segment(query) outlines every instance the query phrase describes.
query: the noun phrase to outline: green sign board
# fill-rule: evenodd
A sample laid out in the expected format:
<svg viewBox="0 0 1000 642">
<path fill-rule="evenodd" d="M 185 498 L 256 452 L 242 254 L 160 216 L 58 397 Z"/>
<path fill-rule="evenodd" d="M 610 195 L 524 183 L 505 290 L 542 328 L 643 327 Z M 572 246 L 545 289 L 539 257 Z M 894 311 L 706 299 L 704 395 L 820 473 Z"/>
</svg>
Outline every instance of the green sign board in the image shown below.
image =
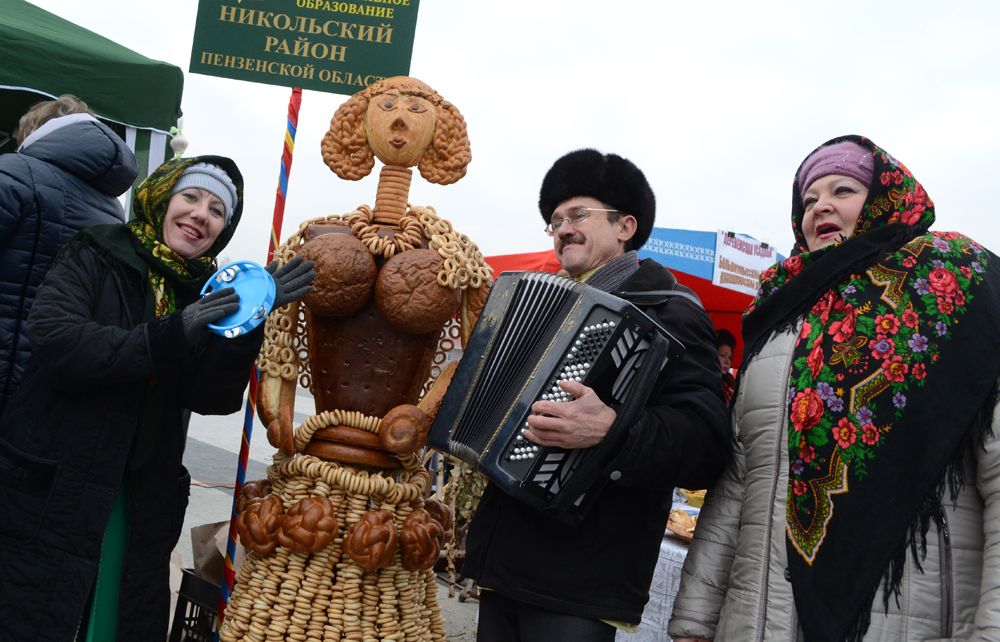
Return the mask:
<svg viewBox="0 0 1000 642">
<path fill-rule="evenodd" d="M 385 77 L 408 75 L 413 43 L 419 0 L 200 0 L 189 71 L 228 78 L 351 95 Z"/>
</svg>

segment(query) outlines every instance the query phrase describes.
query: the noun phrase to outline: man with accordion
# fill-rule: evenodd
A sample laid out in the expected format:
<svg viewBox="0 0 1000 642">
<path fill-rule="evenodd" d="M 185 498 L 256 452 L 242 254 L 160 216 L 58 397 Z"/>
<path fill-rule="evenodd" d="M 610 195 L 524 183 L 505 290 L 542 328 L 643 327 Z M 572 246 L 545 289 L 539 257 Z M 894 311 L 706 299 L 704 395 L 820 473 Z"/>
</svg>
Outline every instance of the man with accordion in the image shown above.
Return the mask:
<svg viewBox="0 0 1000 642">
<path fill-rule="evenodd" d="M 651 259 L 639 261 L 637 252 L 652 231 L 656 200 L 646 178 L 634 164 L 619 156 L 584 148 L 559 158 L 543 179 L 538 206 L 567 277 L 631 303 L 667 335 L 672 345 L 660 368 L 645 377 L 648 394 L 629 415 L 628 426 L 615 424 L 624 408 L 575 377 L 557 381 L 562 392 L 533 402 L 518 438 L 526 445 L 516 451 L 573 453 L 605 446 L 595 484 L 587 493 L 586 511 L 570 519 L 542 510 L 491 483 L 483 495 L 468 534 L 463 574 L 476 579 L 481 589 L 478 642 L 606 641 L 615 638 L 616 628 L 632 629 L 641 619 L 670 508 L 674 486 L 708 488 L 726 464 L 730 448 L 727 414 L 722 394 L 713 325 L 696 296 L 678 283 L 669 271 Z"/>
</svg>

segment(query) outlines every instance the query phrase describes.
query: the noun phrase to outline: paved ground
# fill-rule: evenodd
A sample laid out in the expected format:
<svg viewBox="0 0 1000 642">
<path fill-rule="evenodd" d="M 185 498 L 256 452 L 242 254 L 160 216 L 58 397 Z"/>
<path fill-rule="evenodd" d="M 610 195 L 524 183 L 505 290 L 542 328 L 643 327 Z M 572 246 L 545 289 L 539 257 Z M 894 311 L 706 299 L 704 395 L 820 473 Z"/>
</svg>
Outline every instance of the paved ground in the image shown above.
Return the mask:
<svg viewBox="0 0 1000 642">
<path fill-rule="evenodd" d="M 183 531 L 175 555 L 184 567 L 191 567 L 193 563 L 190 529 L 195 526 L 218 522 L 228 522 L 232 507 L 232 495 L 242 434 L 243 412 L 223 417 L 192 416 L 184 461 L 192 477 L 192 489 Z M 446 622 L 449 641 L 470 642 L 475 639 L 475 620 L 478 609 L 476 600 L 461 602 L 455 597 L 447 598 L 447 587 L 442 581 L 439 585 L 439 599 Z M 246 477 L 248 481 L 265 477 L 265 471 L 274 450 L 267 441 L 265 433 L 258 420 L 254 423 L 256 432 L 251 439 L 250 457 Z M 311 399 L 303 397 L 296 401 L 296 408 L 311 414 L 313 408 Z M 301 412 L 296 412 L 296 425 L 307 416 Z"/>
</svg>

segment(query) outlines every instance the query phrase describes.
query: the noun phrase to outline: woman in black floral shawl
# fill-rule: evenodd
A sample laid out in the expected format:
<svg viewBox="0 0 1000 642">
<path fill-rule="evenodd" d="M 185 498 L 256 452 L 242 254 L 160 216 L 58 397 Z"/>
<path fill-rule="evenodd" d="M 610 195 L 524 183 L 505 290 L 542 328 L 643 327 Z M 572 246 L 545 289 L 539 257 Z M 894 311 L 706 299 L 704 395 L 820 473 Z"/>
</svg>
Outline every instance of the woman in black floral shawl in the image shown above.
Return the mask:
<svg viewBox="0 0 1000 642">
<path fill-rule="evenodd" d="M 1000 449 L 994 416 L 1000 372 L 1000 262 L 995 255 L 960 233 L 928 231 L 935 218 L 933 202 L 907 169 L 876 144 L 856 135 L 831 139 L 808 156 L 795 175 L 792 216 L 797 245 L 791 257 L 765 271 L 757 297 L 743 320 L 746 354 L 734 402 L 734 427 L 739 445 L 732 468 L 708 494 L 669 629 L 675 639 L 827 641 L 957 639 L 1000 634 Z"/>
</svg>

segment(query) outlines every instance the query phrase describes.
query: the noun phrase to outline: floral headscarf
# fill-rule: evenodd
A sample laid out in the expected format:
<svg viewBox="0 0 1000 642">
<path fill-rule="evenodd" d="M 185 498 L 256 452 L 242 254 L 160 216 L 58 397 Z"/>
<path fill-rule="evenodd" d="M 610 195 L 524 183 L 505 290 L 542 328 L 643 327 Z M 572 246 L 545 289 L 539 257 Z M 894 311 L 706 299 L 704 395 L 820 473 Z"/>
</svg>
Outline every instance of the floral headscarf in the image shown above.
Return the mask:
<svg viewBox="0 0 1000 642">
<path fill-rule="evenodd" d="M 926 534 L 930 520 L 942 520 L 941 502 L 947 481 L 955 494 L 962 483 L 960 461 L 970 438 L 987 432 L 1000 369 L 1000 345 L 995 328 L 1000 299 L 1000 266 L 992 253 L 958 232 L 928 233 L 935 218 L 933 202 L 908 169 L 868 139 L 851 135 L 829 141 L 826 146 L 850 139 L 874 153 L 874 178 L 850 239 L 809 253 L 801 227 L 804 213 L 798 182 L 793 185 L 792 223 L 798 247 L 792 256 L 764 272 L 757 297 L 743 320 L 749 362 L 776 330 L 799 328 L 787 392 L 789 477 L 786 508 L 788 558 L 797 609 L 806 640 L 860 640 L 868 627 L 872 603 L 881 579 L 885 578 L 885 600 L 898 589 L 908 546 L 916 556 L 916 542 Z M 976 370 L 968 366 L 975 354 L 986 367 Z"/>
<path fill-rule="evenodd" d="M 135 189 L 133 199 L 133 217 L 128 226 L 142 250 L 143 258 L 149 266 L 148 277 L 153 295 L 154 313 L 157 317 L 173 313 L 177 308 L 175 287 L 187 289 L 198 287 L 216 268 L 215 257 L 233 235 L 242 210 L 242 180 L 234 163 L 228 159 L 207 156 L 185 159 L 173 159 L 161 165 Z M 238 201 L 233 218 L 207 253 L 201 257 L 185 259 L 165 244 L 163 237 L 163 224 L 174 187 L 186 169 L 197 162 L 209 162 L 222 166 L 230 175 L 237 187 Z"/>
</svg>

